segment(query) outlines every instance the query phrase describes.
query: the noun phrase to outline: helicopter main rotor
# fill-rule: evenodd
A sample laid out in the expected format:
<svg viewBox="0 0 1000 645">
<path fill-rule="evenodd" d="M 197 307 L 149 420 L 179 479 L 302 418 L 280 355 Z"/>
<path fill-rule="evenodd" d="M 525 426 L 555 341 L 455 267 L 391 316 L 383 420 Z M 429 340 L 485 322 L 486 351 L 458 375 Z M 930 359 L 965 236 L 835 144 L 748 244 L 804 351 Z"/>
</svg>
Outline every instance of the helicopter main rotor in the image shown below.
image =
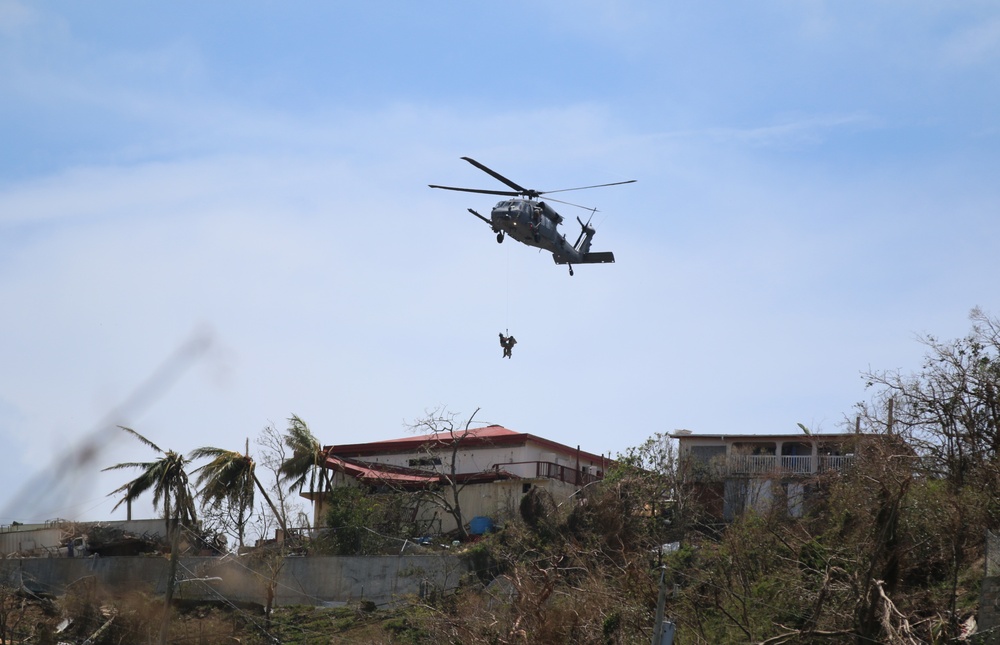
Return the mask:
<svg viewBox="0 0 1000 645">
<path fill-rule="evenodd" d="M 530 189 L 526 189 L 493 170 L 471 158 L 467 157 L 462 157 L 462 159 L 497 179 L 517 191 L 511 195 L 521 195 L 530 199 L 538 197 L 544 193 Z"/>
<path fill-rule="evenodd" d="M 436 185 L 429 185 L 429 187 L 454 191 L 507 196 L 522 196 L 530 200 L 535 199 L 547 194 L 618 185 L 633 183 L 637 180 L 632 180 L 580 187 L 546 191 L 541 191 L 525 188 L 477 161 L 468 157 L 460 157 L 464 160 L 495 178 L 513 189 L 508 191 L 466 188 Z M 554 201 L 591 210 L 579 205 L 552 199 Z"/>
</svg>

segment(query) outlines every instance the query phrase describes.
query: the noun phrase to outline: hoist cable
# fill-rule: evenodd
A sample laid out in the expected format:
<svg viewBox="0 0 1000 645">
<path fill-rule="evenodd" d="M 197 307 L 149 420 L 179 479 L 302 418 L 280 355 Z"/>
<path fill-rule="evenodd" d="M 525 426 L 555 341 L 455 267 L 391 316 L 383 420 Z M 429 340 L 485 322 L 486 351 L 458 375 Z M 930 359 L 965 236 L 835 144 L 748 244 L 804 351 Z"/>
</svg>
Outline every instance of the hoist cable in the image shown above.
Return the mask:
<svg viewBox="0 0 1000 645">
<path fill-rule="evenodd" d="M 505 322 L 505 327 L 508 331 L 507 332 L 509 335 L 509 321 L 510 299 L 509 287 L 510 285 L 510 246 L 508 245 L 506 252 L 506 299 Z"/>
</svg>

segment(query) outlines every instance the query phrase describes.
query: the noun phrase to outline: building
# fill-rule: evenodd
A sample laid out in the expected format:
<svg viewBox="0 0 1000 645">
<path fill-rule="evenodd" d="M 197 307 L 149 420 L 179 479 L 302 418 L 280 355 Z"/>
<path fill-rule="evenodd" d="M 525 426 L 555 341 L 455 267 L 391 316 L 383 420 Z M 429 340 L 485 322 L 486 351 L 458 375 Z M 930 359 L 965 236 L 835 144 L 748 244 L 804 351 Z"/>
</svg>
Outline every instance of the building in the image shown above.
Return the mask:
<svg viewBox="0 0 1000 645">
<path fill-rule="evenodd" d="M 602 456 L 526 433 L 521 433 L 496 425 L 481 428 L 431 434 L 367 443 L 327 446 L 324 467 L 332 472 L 332 486 L 363 486 L 375 490 L 419 491 L 424 490 L 458 489 L 463 518 L 467 524 L 472 518 L 483 517 L 497 520 L 516 512 L 522 496 L 535 487 L 548 491 L 557 502 L 567 499 L 584 486 L 602 479 L 606 469 L 613 462 Z M 457 528 L 456 520 L 438 503 L 427 501 L 416 510 L 416 523 L 425 533 L 446 533 Z M 324 514 L 322 496 L 314 496 L 314 526 L 322 526 Z"/>
<path fill-rule="evenodd" d="M 163 541 L 166 534 L 164 519 L 94 521 L 90 522 L 55 519 L 44 523 L 30 524 L 14 523 L 0 527 L 0 559 L 7 557 L 78 557 L 97 553 L 101 555 L 131 555 L 152 550 L 157 543 Z"/>
<path fill-rule="evenodd" d="M 747 509 L 769 510 L 776 504 L 784 504 L 791 516 L 798 517 L 804 513 L 806 502 L 814 491 L 821 475 L 842 471 L 853 463 L 860 442 L 871 435 L 851 433 L 814 435 L 810 434 L 738 435 L 696 434 L 686 430 L 679 430 L 669 435 L 678 441 L 678 451 L 685 479 L 692 483 L 695 494 L 708 508 L 710 513 L 729 521 Z"/>
</svg>

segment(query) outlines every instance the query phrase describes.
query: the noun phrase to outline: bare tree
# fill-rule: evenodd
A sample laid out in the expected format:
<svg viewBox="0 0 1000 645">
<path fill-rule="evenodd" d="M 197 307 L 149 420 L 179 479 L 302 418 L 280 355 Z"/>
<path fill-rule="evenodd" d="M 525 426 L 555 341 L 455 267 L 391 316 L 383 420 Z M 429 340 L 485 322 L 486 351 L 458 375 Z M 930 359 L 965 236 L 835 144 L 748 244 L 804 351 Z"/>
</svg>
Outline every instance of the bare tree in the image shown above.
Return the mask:
<svg viewBox="0 0 1000 645">
<path fill-rule="evenodd" d="M 414 422 L 408 426 L 411 431 L 430 435 L 422 450 L 428 455 L 427 464 L 440 476 L 440 486 L 433 486 L 424 491 L 425 497 L 432 503 L 454 518 L 461 536 L 466 539 L 469 534 L 465 526 L 460 495 L 467 483 L 460 481 L 458 469 L 458 457 L 464 441 L 474 432 L 470 429 L 479 408 L 474 411 L 463 425 L 456 421 L 458 414 L 449 412 L 444 408 L 438 408 L 427 413 L 425 417 Z M 439 463 L 431 456 L 443 453 L 448 456 L 447 463 Z"/>
<path fill-rule="evenodd" d="M 887 432 L 905 437 L 926 458 L 921 462 L 959 488 L 971 483 L 1000 493 L 1000 321 L 977 308 L 969 314 L 973 324 L 970 333 L 963 338 L 946 342 L 929 335 L 919 339 L 927 348 L 923 367 L 916 374 L 904 374 L 899 371 L 870 371 L 863 374 L 868 387 L 877 391 L 871 404 L 859 404 L 859 413 L 869 427 L 882 428 Z"/>
<path fill-rule="evenodd" d="M 283 465 L 289 461 L 289 448 L 281 435 L 272 423 L 263 428 L 255 441 L 260 450 L 259 455 L 259 463 L 271 473 L 267 487 L 273 497 L 275 506 L 281 517 L 282 522 L 286 525 L 307 526 L 309 522 L 302 505 L 289 497 L 289 491 L 282 484 L 284 479 L 281 470 Z"/>
</svg>

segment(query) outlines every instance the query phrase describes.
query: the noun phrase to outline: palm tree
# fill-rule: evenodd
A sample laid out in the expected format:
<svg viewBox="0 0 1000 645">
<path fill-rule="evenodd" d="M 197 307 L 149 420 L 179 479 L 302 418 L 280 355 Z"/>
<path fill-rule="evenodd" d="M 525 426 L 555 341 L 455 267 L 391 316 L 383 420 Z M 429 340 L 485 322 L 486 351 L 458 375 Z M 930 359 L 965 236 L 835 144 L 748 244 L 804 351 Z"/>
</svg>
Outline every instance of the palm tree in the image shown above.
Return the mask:
<svg viewBox="0 0 1000 645">
<path fill-rule="evenodd" d="M 131 428 L 118 426 L 163 456 L 159 459 L 151 462 L 125 462 L 103 469 L 103 471 L 136 468 L 141 470 L 140 476 L 111 492 L 109 496 L 124 493 L 123 498 L 114 506 L 115 510 L 123 503 L 130 504 L 148 490 L 152 490 L 154 509 L 162 502 L 165 521 L 171 547 L 165 595 L 165 610 L 159 640 L 161 644 L 166 643 L 169 627 L 170 610 L 176 577 L 178 558 L 180 526 L 184 524 L 193 524 L 196 520 L 194 501 L 190 491 L 185 467 L 191 462 L 180 453 L 163 449 Z"/>
<path fill-rule="evenodd" d="M 245 453 L 213 447 L 203 447 L 190 452 L 191 459 L 209 458 L 210 462 L 195 470 L 198 475 L 196 484 L 199 488 L 199 495 L 204 503 L 219 505 L 226 502 L 242 516 L 245 512 L 253 507 L 255 488 L 260 491 L 280 525 L 283 535 L 288 536 L 284 515 L 274 505 L 255 473 L 255 462 L 249 454 L 247 441 Z M 238 527 L 240 547 L 243 545 L 243 525 Z"/>
<path fill-rule="evenodd" d="M 279 470 L 282 482 L 289 484 L 289 492 L 297 488 L 302 491 L 308 481 L 310 495 L 316 492 L 318 471 L 321 479 L 319 482 L 322 493 L 327 494 L 332 487 L 328 470 L 323 467 L 327 456 L 322 446 L 312 433 L 305 422 L 294 414 L 289 420 L 289 424 L 284 440 L 293 455 L 283 462 Z"/>
<path fill-rule="evenodd" d="M 118 501 L 113 510 L 125 503 L 130 504 L 147 491 L 152 489 L 154 509 L 157 509 L 162 501 L 164 517 L 168 534 L 176 524 L 192 524 L 197 520 L 194 502 L 188 483 L 188 478 L 185 468 L 191 462 L 180 453 L 163 449 L 131 428 L 118 426 L 163 456 L 159 459 L 151 462 L 124 462 L 102 469 L 106 471 L 124 469 L 140 469 L 141 473 L 138 477 L 111 492 L 109 496 L 124 493 L 122 499 Z"/>
</svg>

